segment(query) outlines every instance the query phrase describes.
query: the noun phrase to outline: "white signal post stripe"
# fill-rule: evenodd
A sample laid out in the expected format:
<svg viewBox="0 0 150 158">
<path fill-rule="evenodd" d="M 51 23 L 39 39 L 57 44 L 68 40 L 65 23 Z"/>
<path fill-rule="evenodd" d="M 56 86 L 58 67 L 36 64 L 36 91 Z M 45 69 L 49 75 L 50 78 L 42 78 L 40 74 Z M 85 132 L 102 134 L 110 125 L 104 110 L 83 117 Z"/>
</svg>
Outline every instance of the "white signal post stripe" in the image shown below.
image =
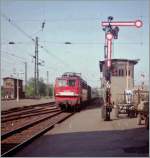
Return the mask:
<svg viewBox="0 0 150 158">
<path fill-rule="evenodd" d="M 111 33 L 107 33 L 106 37 L 107 43 L 107 67 L 110 67 L 111 65 L 111 59 L 112 47 L 112 43 L 113 35 Z"/>
<path fill-rule="evenodd" d="M 111 65 L 111 60 L 112 46 L 112 39 L 107 39 L 107 47 L 108 45 L 107 54 L 107 67 L 110 67 Z"/>
</svg>

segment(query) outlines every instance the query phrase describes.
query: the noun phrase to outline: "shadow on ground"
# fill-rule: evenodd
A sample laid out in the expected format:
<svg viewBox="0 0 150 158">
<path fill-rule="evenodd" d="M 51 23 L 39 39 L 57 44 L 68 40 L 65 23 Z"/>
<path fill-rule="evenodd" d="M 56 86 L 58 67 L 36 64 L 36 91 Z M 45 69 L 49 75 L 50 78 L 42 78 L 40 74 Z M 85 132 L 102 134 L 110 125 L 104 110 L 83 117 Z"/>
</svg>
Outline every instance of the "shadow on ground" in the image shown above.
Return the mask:
<svg viewBox="0 0 150 158">
<path fill-rule="evenodd" d="M 100 98 L 96 98 L 98 99 L 94 99 L 91 101 L 90 102 L 83 110 L 96 109 L 98 108 L 99 110 L 103 104 L 103 100 Z"/>
<path fill-rule="evenodd" d="M 24 156 L 35 157 L 69 157 L 120 157 L 148 157 L 149 149 L 149 142 L 148 144 L 149 136 L 148 131 L 144 128 L 138 128 L 134 129 L 123 130 L 103 131 L 81 132 L 66 133 L 47 135 L 46 134 L 38 139 L 37 138 L 34 142 L 23 149 L 15 155 L 20 157 Z"/>
</svg>

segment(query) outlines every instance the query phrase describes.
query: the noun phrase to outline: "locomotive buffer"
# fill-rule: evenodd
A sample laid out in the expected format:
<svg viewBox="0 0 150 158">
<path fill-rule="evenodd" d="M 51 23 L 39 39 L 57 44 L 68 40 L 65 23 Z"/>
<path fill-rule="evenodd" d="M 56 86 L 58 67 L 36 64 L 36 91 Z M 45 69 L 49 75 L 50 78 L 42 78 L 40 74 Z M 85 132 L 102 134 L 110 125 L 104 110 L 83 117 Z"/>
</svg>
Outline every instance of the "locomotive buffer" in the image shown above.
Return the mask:
<svg viewBox="0 0 150 158">
<path fill-rule="evenodd" d="M 114 17 L 110 16 L 108 17 L 108 21 L 102 21 L 103 32 L 104 30 L 105 32 L 105 43 L 104 48 L 105 68 L 104 77 L 106 82 L 105 87 L 105 94 L 106 94 L 104 106 L 105 116 L 105 121 L 109 121 L 110 119 L 110 112 L 112 111 L 111 94 L 111 63 L 112 45 L 112 40 L 114 39 L 118 39 L 119 26 L 130 26 L 134 27 L 134 26 L 138 28 L 142 27 L 143 24 L 142 21 L 138 20 L 134 21 L 113 21 L 112 23 L 113 18 Z"/>
</svg>

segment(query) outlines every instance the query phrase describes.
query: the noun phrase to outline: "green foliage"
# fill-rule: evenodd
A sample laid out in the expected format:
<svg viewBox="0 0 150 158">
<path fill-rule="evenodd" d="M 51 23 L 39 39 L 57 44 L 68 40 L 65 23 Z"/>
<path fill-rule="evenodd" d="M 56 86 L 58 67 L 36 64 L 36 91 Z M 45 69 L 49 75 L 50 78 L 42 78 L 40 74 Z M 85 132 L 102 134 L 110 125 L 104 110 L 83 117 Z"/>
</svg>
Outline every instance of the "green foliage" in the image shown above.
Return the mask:
<svg viewBox="0 0 150 158">
<path fill-rule="evenodd" d="M 27 84 L 25 94 L 26 92 L 26 96 L 34 96 L 34 78 L 30 78 Z"/>
<path fill-rule="evenodd" d="M 38 89 L 39 87 L 39 95 L 42 96 L 46 96 L 47 92 L 46 94 L 47 90 L 46 92 L 47 86 L 44 82 L 42 78 L 40 78 L 39 83 L 38 87 L 39 85 Z"/>
<path fill-rule="evenodd" d="M 48 87 L 46 83 L 45 85 L 43 78 L 40 78 L 39 81 L 38 86 L 39 92 L 39 96 L 47 96 L 48 95 L 52 97 L 53 95 L 53 85 L 52 84 L 49 86 Z M 30 78 L 27 84 L 26 91 L 26 96 L 34 96 L 35 95 L 34 86 L 35 83 L 34 78 Z"/>
<path fill-rule="evenodd" d="M 52 97 L 53 95 L 53 85 L 51 84 L 49 88 L 49 96 Z"/>
</svg>

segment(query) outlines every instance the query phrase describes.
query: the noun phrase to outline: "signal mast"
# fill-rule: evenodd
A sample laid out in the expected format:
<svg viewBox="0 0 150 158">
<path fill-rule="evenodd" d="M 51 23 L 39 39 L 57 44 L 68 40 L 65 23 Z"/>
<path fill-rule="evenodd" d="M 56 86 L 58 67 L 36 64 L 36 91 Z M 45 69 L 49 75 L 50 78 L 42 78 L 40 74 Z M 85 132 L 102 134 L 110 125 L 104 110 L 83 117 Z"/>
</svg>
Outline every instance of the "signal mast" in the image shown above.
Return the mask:
<svg viewBox="0 0 150 158">
<path fill-rule="evenodd" d="M 105 43 L 104 48 L 105 68 L 104 75 L 106 83 L 106 94 L 105 103 L 104 107 L 106 112 L 105 119 L 105 121 L 109 121 L 110 119 L 110 113 L 112 108 L 111 105 L 111 65 L 112 47 L 112 43 L 113 39 L 118 39 L 119 26 L 127 26 L 139 28 L 142 27 L 143 24 L 141 20 L 131 21 L 112 21 L 114 17 L 110 16 L 108 17 L 108 21 L 102 21 L 101 26 L 102 24 L 103 30 L 104 32 L 105 30 Z"/>
</svg>

